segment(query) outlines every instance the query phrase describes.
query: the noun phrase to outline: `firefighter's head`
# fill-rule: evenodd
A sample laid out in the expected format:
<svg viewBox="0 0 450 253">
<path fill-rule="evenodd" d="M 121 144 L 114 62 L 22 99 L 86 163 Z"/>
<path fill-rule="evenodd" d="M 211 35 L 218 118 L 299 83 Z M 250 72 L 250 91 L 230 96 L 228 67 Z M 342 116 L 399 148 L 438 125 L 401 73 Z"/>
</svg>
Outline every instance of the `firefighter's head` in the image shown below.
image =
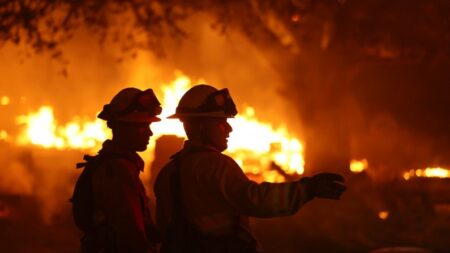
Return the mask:
<svg viewBox="0 0 450 253">
<path fill-rule="evenodd" d="M 162 109 L 159 102 L 152 89 L 142 90 L 130 87 L 122 90 L 117 94 L 113 98 L 109 104 L 104 105 L 103 109 L 97 117 L 107 121 L 107 125 L 112 129 L 113 135 L 113 140 L 129 150 L 138 151 L 142 151 L 146 149 L 149 139 L 153 134 L 150 128 L 150 123 L 161 120 L 156 116 L 161 113 Z"/>
<path fill-rule="evenodd" d="M 198 141 L 212 146 L 220 151 L 224 151 L 227 147 L 227 140 L 232 129 L 226 118 L 233 118 L 237 113 L 236 107 L 227 89 L 218 90 L 210 85 L 201 84 L 193 87 L 184 94 L 179 103 L 175 114 L 168 118 L 177 118 L 182 121 L 189 140 Z"/>
</svg>

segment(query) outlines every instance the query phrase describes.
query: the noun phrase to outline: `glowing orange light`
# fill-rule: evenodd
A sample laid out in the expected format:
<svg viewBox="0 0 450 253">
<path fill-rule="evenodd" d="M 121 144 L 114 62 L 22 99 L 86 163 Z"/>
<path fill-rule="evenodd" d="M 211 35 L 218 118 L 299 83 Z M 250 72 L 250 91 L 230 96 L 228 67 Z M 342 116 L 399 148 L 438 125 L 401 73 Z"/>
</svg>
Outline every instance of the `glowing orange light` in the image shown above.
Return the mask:
<svg viewBox="0 0 450 253">
<path fill-rule="evenodd" d="M 8 134 L 5 130 L 1 130 L 0 133 L 0 140 L 6 140 L 8 138 Z"/>
<path fill-rule="evenodd" d="M 412 177 L 411 176 L 410 172 L 406 172 L 403 174 L 403 178 L 406 180 L 408 180 Z"/>
<path fill-rule="evenodd" d="M 411 170 L 407 172 L 403 173 L 403 177 L 405 180 L 409 180 L 413 177 L 417 177 L 438 178 L 450 178 L 450 170 L 442 167 L 428 167 L 424 169 Z"/>
<path fill-rule="evenodd" d="M 245 172 L 258 175 L 266 181 L 275 182 L 284 181 L 284 177 L 275 170 L 269 170 L 272 161 L 289 174 L 302 174 L 304 170 L 303 147 L 302 142 L 290 134 L 287 128 L 282 126 L 276 128 L 271 124 L 262 122 L 257 119 L 255 109 L 251 106 L 244 108 L 243 113 L 237 115 L 234 119 L 228 120 L 233 129 L 229 139 L 227 154 L 234 158 L 242 167 Z M 78 118 L 64 125 L 59 125 L 53 114 L 53 108 L 49 106 L 43 106 L 36 112 L 17 117 L 17 123 L 26 127 L 17 140 L 21 145 L 33 144 L 47 148 L 66 149 L 83 149 L 94 150 L 98 149 L 103 141 L 110 137 L 110 132 L 103 121 L 97 119 L 93 121 L 84 121 Z M 172 83 L 160 85 L 161 91 L 158 97 L 162 97 L 163 110 L 160 117 L 164 118 L 174 113 L 179 100 L 184 93 L 192 86 L 191 81 L 187 76 L 179 75 Z M 185 134 L 182 124 L 177 120 L 165 120 L 151 124 L 154 135 L 151 139 L 148 150 L 152 153 L 157 139 L 163 135 L 174 135 L 184 138 Z"/>
<path fill-rule="evenodd" d="M 287 129 L 283 127 L 276 129 L 271 125 L 267 123 L 260 123 L 257 119 L 253 108 L 249 107 L 244 110 L 244 114 L 235 116 L 237 117 L 229 120 L 230 124 L 233 128 L 233 131 L 230 135 L 227 152 L 233 157 L 240 157 L 240 152 L 251 151 L 253 152 L 247 156 L 252 156 L 265 165 L 260 167 L 267 167 L 272 161 L 281 167 L 289 174 L 302 174 L 304 171 L 303 144 L 296 138 L 289 136 Z M 254 174 L 259 174 L 254 171 L 251 172 Z M 245 166 L 243 171 L 246 171 Z M 263 157 L 266 159 L 261 159 Z"/>
<path fill-rule="evenodd" d="M 302 17 L 298 14 L 295 14 L 291 16 L 291 21 L 294 22 L 299 22 L 301 18 Z"/>
<path fill-rule="evenodd" d="M 387 211 L 381 211 L 378 213 L 378 217 L 383 220 L 386 220 L 389 216 L 389 212 Z"/>
<path fill-rule="evenodd" d="M 5 106 L 9 104 L 10 102 L 10 98 L 7 96 L 2 96 L 0 99 L 0 105 Z"/>
<path fill-rule="evenodd" d="M 49 106 L 43 106 L 37 112 L 17 117 L 17 123 L 20 125 L 24 125 L 27 127 L 18 139 L 18 143 L 22 145 L 31 144 L 38 145 L 47 148 L 51 148 L 64 149 L 68 148 L 79 149 L 89 149 L 99 146 L 108 136 L 108 131 L 106 125 L 102 121 L 98 119 L 92 122 L 82 122 L 78 119 L 68 123 L 64 126 L 59 126 L 54 118 L 53 112 L 53 108 Z"/>
<path fill-rule="evenodd" d="M 350 166 L 350 170 L 355 173 L 359 173 L 362 172 L 368 168 L 368 161 L 365 159 L 361 159 L 363 160 L 351 160 Z"/>
</svg>

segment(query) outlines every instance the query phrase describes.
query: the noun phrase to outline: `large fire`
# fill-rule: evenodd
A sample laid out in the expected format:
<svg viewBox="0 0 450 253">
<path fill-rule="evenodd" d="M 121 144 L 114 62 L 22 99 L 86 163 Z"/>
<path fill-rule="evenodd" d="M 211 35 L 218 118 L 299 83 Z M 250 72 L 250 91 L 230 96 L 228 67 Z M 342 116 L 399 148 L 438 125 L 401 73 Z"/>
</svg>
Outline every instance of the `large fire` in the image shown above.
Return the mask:
<svg viewBox="0 0 450 253">
<path fill-rule="evenodd" d="M 304 170 L 303 147 L 302 142 L 290 134 L 286 127 L 280 127 L 276 129 L 269 123 L 262 122 L 257 119 L 255 109 L 247 106 L 236 118 L 228 120 L 233 129 L 229 139 L 229 148 L 227 153 L 235 159 L 243 167 L 244 171 L 266 181 L 275 182 L 280 182 L 285 180 L 282 174 L 295 175 L 302 174 Z M 38 111 L 17 117 L 17 123 L 25 127 L 23 131 L 16 140 L 21 145 L 37 145 L 45 148 L 68 149 L 81 149 L 93 151 L 99 148 L 102 142 L 110 136 L 110 132 L 102 120 L 84 120 L 77 118 L 64 125 L 60 125 L 54 116 L 52 106 L 42 106 Z M 165 118 L 174 113 L 178 101 L 187 89 L 191 88 L 191 80 L 187 77 L 182 75 L 168 85 L 161 85 L 161 90 L 154 90 L 162 98 L 162 105 L 163 109 L 161 117 Z M 175 135 L 181 137 L 185 137 L 184 131 L 180 122 L 176 120 L 164 120 L 151 124 L 154 135 L 149 146 L 150 153 L 154 148 L 155 140 L 162 135 Z M 273 163 L 283 169 L 283 173 L 272 168 Z"/>
<path fill-rule="evenodd" d="M 28 115 L 22 115 L 17 118 L 17 124 L 26 125 L 26 129 L 23 134 L 18 137 L 19 144 L 30 144 L 39 145 L 48 148 L 66 149 L 67 148 L 78 148 L 82 149 L 93 148 L 106 139 L 108 131 L 102 121 L 98 119 L 94 121 L 88 121 L 84 122 L 78 118 L 64 126 L 58 126 L 53 114 L 53 108 L 49 106 L 42 106 L 36 113 L 32 113 Z"/>
</svg>

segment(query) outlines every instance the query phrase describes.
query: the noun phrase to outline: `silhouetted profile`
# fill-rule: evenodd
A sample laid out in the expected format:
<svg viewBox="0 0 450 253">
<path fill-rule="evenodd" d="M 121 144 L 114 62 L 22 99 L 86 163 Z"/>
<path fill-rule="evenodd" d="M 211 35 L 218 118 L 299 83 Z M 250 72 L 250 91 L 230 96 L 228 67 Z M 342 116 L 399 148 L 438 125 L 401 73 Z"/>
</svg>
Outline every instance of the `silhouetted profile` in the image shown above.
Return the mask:
<svg viewBox="0 0 450 253">
<path fill-rule="evenodd" d="M 334 199 L 338 199 L 345 190 L 344 179 L 339 174 L 323 173 L 310 177 L 305 177 L 297 181 L 288 183 L 263 183 L 259 184 L 248 179 L 239 166 L 233 159 L 221 153 L 227 148 L 227 139 L 232 129 L 226 120 L 238 114 L 235 105 L 227 89 L 218 90 L 210 85 L 197 85 L 185 93 L 179 103 L 175 114 L 169 118 L 179 118 L 183 123 L 188 139 L 184 144 L 184 148 L 173 156 L 171 161 L 161 171 L 157 178 L 154 189 L 157 203 L 157 224 L 162 236 L 161 253 L 190 252 L 258 252 L 257 242 L 250 230 L 248 217 L 274 217 L 291 215 L 298 211 L 301 206 L 316 197 Z"/>
<path fill-rule="evenodd" d="M 136 88 L 124 88 L 109 102 L 97 117 L 107 121 L 108 127 L 112 129 L 112 139 L 104 142 L 102 148 L 96 156 L 85 156 L 86 163 L 77 164 L 77 167 L 84 167 L 75 187 L 73 198 L 73 213 L 76 224 L 84 233 L 81 243 L 81 252 L 130 253 L 140 253 L 155 252 L 154 248 L 158 238 L 155 227 L 152 222 L 145 190 L 139 176 L 144 167 L 144 162 L 136 152 L 143 151 L 147 148 L 149 139 L 153 134 L 150 128 L 151 123 L 160 120 L 157 116 L 161 113 L 161 105 L 151 89 L 143 91 Z"/>
</svg>

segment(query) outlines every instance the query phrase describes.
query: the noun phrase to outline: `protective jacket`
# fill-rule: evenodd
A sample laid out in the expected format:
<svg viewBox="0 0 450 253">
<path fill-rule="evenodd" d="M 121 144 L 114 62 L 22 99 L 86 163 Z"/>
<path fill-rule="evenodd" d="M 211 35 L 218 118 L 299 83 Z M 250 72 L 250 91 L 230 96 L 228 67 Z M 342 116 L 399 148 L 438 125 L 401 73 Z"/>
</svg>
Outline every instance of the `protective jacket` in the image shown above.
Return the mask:
<svg viewBox="0 0 450 253">
<path fill-rule="evenodd" d="M 94 209 L 94 229 L 87 231 L 84 240 L 84 248 L 86 252 L 143 253 L 154 252 L 153 245 L 157 238 L 154 226 L 151 219 L 148 204 L 148 199 L 146 195 L 144 187 L 139 177 L 139 173 L 144 169 L 144 163 L 137 153 L 128 151 L 116 145 L 112 141 L 106 140 L 98 156 L 102 158 L 99 164 L 94 170 L 92 178 L 92 182 Z"/>
<path fill-rule="evenodd" d="M 248 217 L 275 217 L 293 215 L 308 199 L 304 185 L 299 182 L 281 183 L 257 183 L 248 179 L 239 166 L 234 160 L 211 147 L 187 141 L 181 151 L 175 155 L 173 160 L 162 169 L 156 180 L 154 191 L 157 203 L 156 218 L 158 228 L 162 235 L 163 241 L 173 220 L 173 201 L 174 197 L 171 191 L 172 175 L 176 167 L 179 167 L 180 189 L 185 214 L 188 221 L 202 234 L 214 236 L 233 236 L 249 244 L 255 244 L 256 240 L 251 232 Z"/>
</svg>

